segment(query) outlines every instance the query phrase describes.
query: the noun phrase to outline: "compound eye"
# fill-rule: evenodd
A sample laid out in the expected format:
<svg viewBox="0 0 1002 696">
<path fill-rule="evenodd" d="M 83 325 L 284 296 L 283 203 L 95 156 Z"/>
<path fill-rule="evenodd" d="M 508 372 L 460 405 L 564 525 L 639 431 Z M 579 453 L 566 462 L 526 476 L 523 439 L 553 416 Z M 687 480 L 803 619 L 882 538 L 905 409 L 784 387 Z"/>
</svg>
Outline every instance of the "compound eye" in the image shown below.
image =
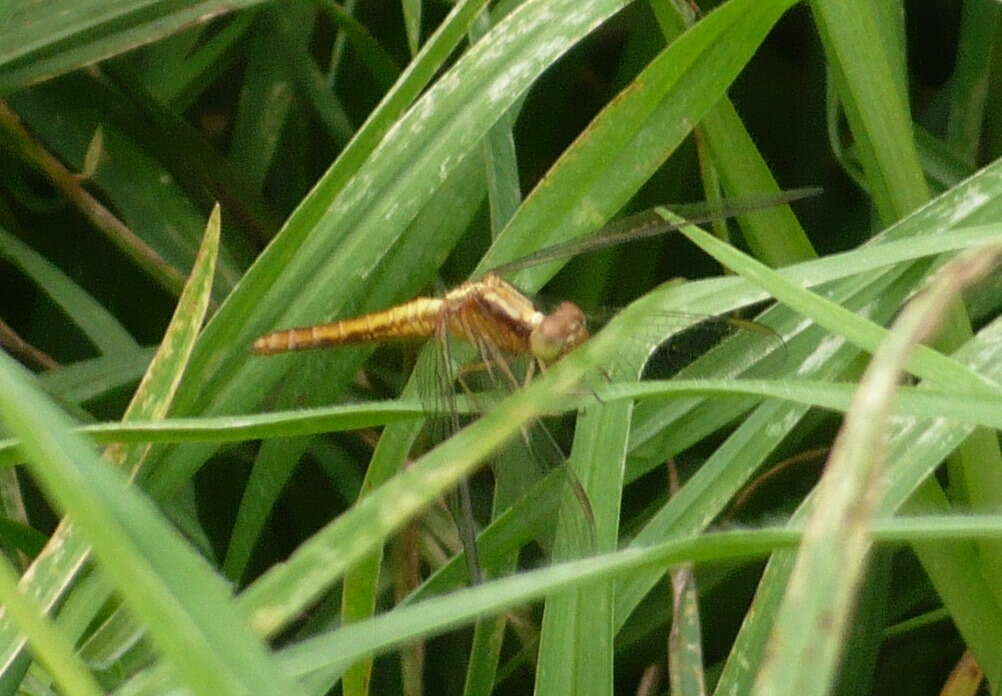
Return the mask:
<svg viewBox="0 0 1002 696">
<path fill-rule="evenodd" d="M 561 357 L 582 342 L 587 336 L 584 313 L 574 303 L 562 302 L 552 314 L 546 315 L 530 336 L 530 348 L 534 356 L 544 363 L 550 363 Z"/>
</svg>

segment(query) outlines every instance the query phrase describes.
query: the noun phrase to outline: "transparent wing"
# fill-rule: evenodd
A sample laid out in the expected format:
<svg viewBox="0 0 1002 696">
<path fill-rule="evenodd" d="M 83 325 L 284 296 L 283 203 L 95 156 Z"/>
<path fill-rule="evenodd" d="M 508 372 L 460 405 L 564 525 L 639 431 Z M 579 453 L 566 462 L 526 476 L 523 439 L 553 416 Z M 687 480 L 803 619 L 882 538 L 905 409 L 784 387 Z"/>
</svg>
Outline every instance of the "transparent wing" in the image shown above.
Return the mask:
<svg viewBox="0 0 1002 696">
<path fill-rule="evenodd" d="M 782 191 L 777 193 L 700 203 L 663 206 L 620 219 L 600 229 L 591 238 L 574 240 L 550 246 L 517 260 L 491 269 L 493 273 L 502 275 L 551 261 L 603 249 L 633 241 L 669 233 L 689 224 L 699 224 L 737 216 L 820 194 L 821 188 L 809 187 Z M 664 209 L 687 220 L 681 223 L 669 222 L 661 213 Z"/>
<path fill-rule="evenodd" d="M 420 370 L 421 380 L 418 385 L 420 398 L 431 415 L 427 427 L 431 446 L 436 445 L 460 429 L 464 420 L 457 407 L 457 382 L 461 382 L 460 371 L 457 364 L 464 347 L 454 342 L 447 329 L 446 318 L 442 317 L 432 342 L 431 359 L 434 363 L 431 369 Z M 478 528 L 473 509 L 472 497 L 469 482 L 465 478 L 446 498 L 464 550 L 470 583 L 477 584 L 484 580 L 476 542 Z"/>
<path fill-rule="evenodd" d="M 700 376 L 709 377 L 724 377 L 738 374 L 740 364 L 732 360 L 716 362 L 711 368 L 706 366 L 707 356 L 716 353 L 722 344 L 739 341 L 743 347 L 740 352 L 749 355 L 757 365 L 755 376 L 766 376 L 779 373 L 786 360 L 786 347 L 781 336 L 777 332 L 760 322 L 735 316 L 719 316 L 673 311 L 660 311 L 651 314 L 645 326 L 629 336 L 623 351 L 617 353 L 604 367 L 603 380 L 668 379 L 698 360 L 704 364 Z M 588 312 L 588 330 L 593 335 L 602 330 L 607 322 L 619 312 L 618 308 Z M 635 366 L 638 351 L 648 357 L 640 375 Z"/>
<path fill-rule="evenodd" d="M 684 373 L 697 359 L 701 362 L 700 377 L 727 377 L 742 374 L 746 377 L 763 377 L 780 373 L 786 361 L 786 346 L 780 335 L 767 326 L 756 321 L 735 317 L 701 317 L 697 315 L 666 314 L 652 318 L 652 328 L 649 342 L 657 346 L 648 359 L 643 372 L 643 379 L 663 379 Z M 733 355 L 747 356 L 747 360 L 734 361 Z M 726 355 L 726 359 L 713 360 L 720 355 Z M 685 326 L 680 330 L 675 329 L 677 325 Z M 747 372 L 754 365 L 754 372 Z"/>
<path fill-rule="evenodd" d="M 466 421 L 454 407 L 460 394 L 480 412 L 488 410 L 500 399 L 523 384 L 532 371 L 530 358 L 506 355 L 487 339 L 477 338 L 472 348 L 441 331 L 436 338 L 437 353 L 435 377 L 419 386 L 427 409 L 446 416 L 433 420 L 434 438 L 446 437 Z M 544 423 L 538 419 L 526 424 L 520 435 L 496 454 L 492 461 L 495 481 L 492 517 L 496 517 L 510 507 L 551 469 L 558 468 L 564 472 L 565 483 L 558 492 L 560 514 L 569 514 L 594 538 L 594 526 L 590 505 L 580 483 L 567 466 L 566 456 L 555 438 Z M 479 553 L 475 543 L 478 528 L 468 486 L 465 482 L 449 500 L 464 547 L 469 576 L 475 583 L 483 577 Z M 547 525 L 547 531 L 538 539 L 542 547 L 548 550 L 553 525 Z"/>
</svg>

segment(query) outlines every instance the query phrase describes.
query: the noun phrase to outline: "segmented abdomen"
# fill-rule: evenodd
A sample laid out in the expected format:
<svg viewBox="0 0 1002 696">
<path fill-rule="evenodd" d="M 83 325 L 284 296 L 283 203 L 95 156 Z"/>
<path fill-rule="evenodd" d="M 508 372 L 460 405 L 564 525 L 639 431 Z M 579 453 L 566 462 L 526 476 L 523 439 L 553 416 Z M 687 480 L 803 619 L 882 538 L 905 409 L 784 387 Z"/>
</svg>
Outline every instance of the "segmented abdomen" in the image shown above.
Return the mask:
<svg viewBox="0 0 1002 696">
<path fill-rule="evenodd" d="M 252 351 L 257 354 L 267 355 L 285 352 L 364 343 L 428 338 L 434 334 L 443 300 L 430 298 L 417 298 L 407 303 L 379 312 L 334 322 L 327 324 L 276 331 L 260 337 L 253 344 Z"/>
</svg>

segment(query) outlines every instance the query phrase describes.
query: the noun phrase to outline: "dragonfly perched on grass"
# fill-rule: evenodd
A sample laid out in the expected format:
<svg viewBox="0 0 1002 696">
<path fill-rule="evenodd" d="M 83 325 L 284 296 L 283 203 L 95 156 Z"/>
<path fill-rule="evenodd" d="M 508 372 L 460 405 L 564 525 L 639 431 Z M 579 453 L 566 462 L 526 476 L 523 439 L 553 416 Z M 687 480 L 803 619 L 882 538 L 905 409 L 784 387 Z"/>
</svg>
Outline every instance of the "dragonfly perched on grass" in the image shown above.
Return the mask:
<svg viewBox="0 0 1002 696">
<path fill-rule="evenodd" d="M 481 277 L 462 284 L 439 297 L 420 297 L 381 311 L 318 325 L 280 330 L 263 335 L 253 343 L 252 351 L 263 356 L 295 351 L 353 345 L 434 339 L 438 350 L 439 377 L 434 388 L 422 388 L 422 397 L 434 413 L 447 412 L 455 402 L 457 385 L 472 395 L 464 380 L 468 372 L 485 372 L 493 386 L 516 388 L 587 340 L 589 331 L 584 313 L 575 303 L 562 302 L 550 313 L 543 312 L 524 294 L 503 279 L 501 275 L 538 264 L 673 231 L 685 224 L 705 223 L 816 195 L 818 188 L 792 190 L 756 197 L 668 207 L 686 222 L 671 222 L 656 209 L 616 221 L 588 239 L 552 246 L 520 260 L 494 268 Z M 457 371 L 453 368 L 452 340 L 473 346 L 480 361 Z M 473 581 L 480 575 L 471 533 L 462 533 Z M 532 438 L 547 448 L 557 447 L 549 434 Z M 454 408 L 446 420 L 458 428 L 459 419 Z M 512 357 L 523 359 L 524 370 L 513 369 Z M 461 508 L 469 508 L 468 493 L 463 488 Z"/>
</svg>

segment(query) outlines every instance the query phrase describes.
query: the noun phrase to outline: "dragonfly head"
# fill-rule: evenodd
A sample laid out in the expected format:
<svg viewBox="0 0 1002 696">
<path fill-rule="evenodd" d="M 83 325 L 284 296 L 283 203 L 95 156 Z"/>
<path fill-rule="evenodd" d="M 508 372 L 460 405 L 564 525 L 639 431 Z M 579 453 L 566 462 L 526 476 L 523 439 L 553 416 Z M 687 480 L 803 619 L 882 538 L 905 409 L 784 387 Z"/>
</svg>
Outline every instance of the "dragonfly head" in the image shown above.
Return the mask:
<svg viewBox="0 0 1002 696">
<path fill-rule="evenodd" d="M 534 356 L 544 364 L 552 363 L 585 341 L 589 337 L 584 314 L 578 306 L 570 302 L 562 302 L 553 312 L 545 316 L 530 334 L 530 348 Z"/>
</svg>

